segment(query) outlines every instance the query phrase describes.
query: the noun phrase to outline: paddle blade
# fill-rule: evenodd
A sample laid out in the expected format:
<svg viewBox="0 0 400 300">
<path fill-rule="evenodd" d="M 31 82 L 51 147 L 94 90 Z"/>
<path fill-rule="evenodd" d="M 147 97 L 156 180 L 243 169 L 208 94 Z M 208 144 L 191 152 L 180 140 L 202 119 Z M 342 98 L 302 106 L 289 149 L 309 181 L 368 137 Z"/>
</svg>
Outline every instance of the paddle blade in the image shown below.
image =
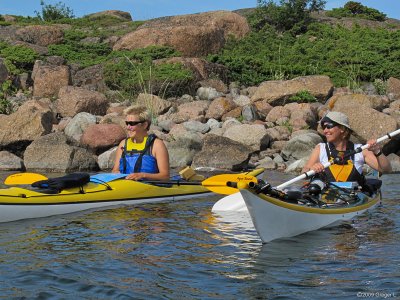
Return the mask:
<svg viewBox="0 0 400 300">
<path fill-rule="evenodd" d="M 213 212 L 224 211 L 247 211 L 247 208 L 242 196 L 240 192 L 237 192 L 230 195 L 226 196 L 218 201 L 213 205 L 212 210 Z"/>
<path fill-rule="evenodd" d="M 9 185 L 28 185 L 33 183 L 37 181 L 49 179 L 47 177 L 41 174 L 35 173 L 18 173 L 10 175 L 5 179 L 4 184 Z"/>
<path fill-rule="evenodd" d="M 203 181 L 201 184 L 211 191 L 216 193 L 229 195 L 238 192 L 237 184 L 238 184 L 242 187 L 246 187 L 249 182 L 257 183 L 257 178 L 253 176 L 242 174 L 220 174 L 222 175 L 217 175 L 209 178 Z"/>
</svg>

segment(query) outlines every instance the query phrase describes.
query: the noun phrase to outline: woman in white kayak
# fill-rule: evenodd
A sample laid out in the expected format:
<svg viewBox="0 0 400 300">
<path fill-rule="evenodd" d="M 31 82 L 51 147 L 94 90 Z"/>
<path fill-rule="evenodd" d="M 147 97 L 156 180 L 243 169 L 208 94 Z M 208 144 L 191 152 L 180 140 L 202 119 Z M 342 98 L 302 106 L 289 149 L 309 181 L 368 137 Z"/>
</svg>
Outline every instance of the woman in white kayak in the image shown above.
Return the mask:
<svg viewBox="0 0 400 300">
<path fill-rule="evenodd" d="M 167 149 L 163 141 L 153 134 L 149 134 L 149 130 L 151 123 L 151 114 L 145 107 L 139 106 L 132 106 L 127 108 L 124 112 L 127 129 L 128 137 L 121 141 L 117 149 L 114 166 L 112 172 L 128 174 L 126 179 L 139 180 L 143 179 L 152 180 L 167 180 L 170 178 L 169 169 L 169 157 Z"/>
<path fill-rule="evenodd" d="M 362 174 L 362 169 L 364 162 L 372 168 L 382 173 L 387 173 L 391 171 L 391 165 L 387 158 L 382 152 L 379 144 L 376 143 L 376 139 L 372 139 L 367 142 L 370 146 L 359 153 L 350 153 L 355 149 L 361 146 L 361 144 L 353 144 L 350 140 L 352 130 L 349 124 L 348 117 L 344 114 L 340 112 L 329 112 L 321 119 L 320 123 L 326 138 L 326 143 L 319 143 L 314 149 L 308 161 L 305 165 L 302 171 L 305 172 L 312 170 L 319 174 L 319 176 L 323 176 L 325 180 L 329 182 L 340 181 L 356 181 L 363 187 L 366 180 Z M 323 165 L 329 161 L 334 162 L 330 167 L 325 169 Z"/>
</svg>

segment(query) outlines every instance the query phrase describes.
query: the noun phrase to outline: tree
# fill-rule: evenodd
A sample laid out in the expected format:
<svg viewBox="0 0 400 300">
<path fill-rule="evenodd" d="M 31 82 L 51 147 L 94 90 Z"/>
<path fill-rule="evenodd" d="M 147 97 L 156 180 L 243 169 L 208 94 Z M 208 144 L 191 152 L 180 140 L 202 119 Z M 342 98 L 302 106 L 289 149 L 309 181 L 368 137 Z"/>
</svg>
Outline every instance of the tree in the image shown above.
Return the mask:
<svg viewBox="0 0 400 300">
<path fill-rule="evenodd" d="M 280 5 L 277 5 L 273 0 L 257 0 L 257 7 L 255 16 L 252 21 L 253 28 L 260 30 L 267 24 L 274 26 L 277 30 L 282 31 L 292 30 L 294 34 L 305 32 L 308 24 L 312 21 L 311 14 L 314 11 L 318 11 L 323 9 L 326 3 L 324 0 L 280 0 Z"/>
<path fill-rule="evenodd" d="M 35 12 L 38 18 L 45 21 L 52 21 L 67 18 L 71 19 L 75 17 L 71 8 L 65 6 L 65 4 L 61 2 L 56 3 L 55 5 L 47 4 L 46 5 L 44 1 L 41 1 L 40 5 L 42 6 L 42 12 L 40 13 L 36 11 Z"/>
</svg>

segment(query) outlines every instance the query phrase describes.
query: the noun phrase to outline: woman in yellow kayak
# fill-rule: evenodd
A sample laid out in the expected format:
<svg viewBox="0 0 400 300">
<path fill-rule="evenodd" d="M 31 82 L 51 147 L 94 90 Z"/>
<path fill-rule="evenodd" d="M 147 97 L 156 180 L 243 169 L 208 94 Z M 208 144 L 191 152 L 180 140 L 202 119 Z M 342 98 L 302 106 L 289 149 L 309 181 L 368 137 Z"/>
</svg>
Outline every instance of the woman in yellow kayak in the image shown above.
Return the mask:
<svg viewBox="0 0 400 300">
<path fill-rule="evenodd" d="M 127 127 L 128 137 L 121 141 L 117 149 L 114 166 L 112 172 L 128 174 L 126 179 L 139 180 L 143 179 L 152 180 L 167 180 L 170 178 L 169 169 L 169 157 L 167 149 L 163 141 L 154 135 L 148 133 L 151 123 L 151 114 L 145 107 L 139 106 L 131 106 L 124 111 L 125 121 Z"/>
<path fill-rule="evenodd" d="M 379 144 L 377 144 L 376 139 L 372 139 L 367 142 L 370 146 L 359 153 L 351 152 L 361 146 L 361 144 L 354 144 L 350 141 L 350 137 L 352 130 L 349 124 L 348 118 L 345 114 L 338 112 L 329 112 L 321 119 L 320 123 L 326 138 L 326 143 L 319 143 L 314 149 L 308 161 L 303 168 L 303 172 L 313 170 L 325 177 L 326 181 L 330 182 L 339 181 L 357 181 L 363 187 L 365 180 L 362 174 L 362 169 L 364 162 L 372 168 L 382 173 L 387 173 L 391 171 L 391 165 L 387 158 L 382 152 Z M 323 165 L 329 161 L 334 163 L 330 167 L 325 169 Z"/>
</svg>

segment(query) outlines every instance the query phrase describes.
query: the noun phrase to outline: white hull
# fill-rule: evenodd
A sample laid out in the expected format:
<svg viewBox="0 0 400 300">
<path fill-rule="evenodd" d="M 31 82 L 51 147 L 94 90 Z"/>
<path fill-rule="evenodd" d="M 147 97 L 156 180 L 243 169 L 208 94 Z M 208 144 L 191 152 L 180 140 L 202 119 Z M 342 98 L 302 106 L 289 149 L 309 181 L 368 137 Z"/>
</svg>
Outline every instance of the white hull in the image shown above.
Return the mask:
<svg viewBox="0 0 400 300">
<path fill-rule="evenodd" d="M 203 194 L 198 194 L 175 196 L 170 196 L 155 198 L 148 198 L 128 200 L 104 201 L 85 203 L 52 204 L 30 204 L 26 205 L 20 204 L 15 205 L 9 204 L 5 205 L 1 203 L 0 207 L 0 222 L 7 222 L 25 219 L 47 217 L 56 215 L 60 215 L 82 211 L 89 210 L 95 210 L 112 207 L 126 205 L 172 201 L 185 200 L 193 198 L 205 197 L 211 195 L 211 193 L 201 193 Z"/>
<path fill-rule="evenodd" d="M 264 243 L 269 242 L 276 239 L 295 236 L 303 233 L 338 224 L 343 221 L 349 220 L 356 216 L 361 214 L 370 209 L 379 203 L 378 196 L 375 201 L 371 201 L 358 207 L 341 208 L 335 209 L 331 208 L 327 209 L 321 208 L 311 208 L 288 203 L 263 195 L 257 195 L 248 190 L 239 190 L 245 202 L 251 216 L 254 225 L 259 235 Z"/>
</svg>

